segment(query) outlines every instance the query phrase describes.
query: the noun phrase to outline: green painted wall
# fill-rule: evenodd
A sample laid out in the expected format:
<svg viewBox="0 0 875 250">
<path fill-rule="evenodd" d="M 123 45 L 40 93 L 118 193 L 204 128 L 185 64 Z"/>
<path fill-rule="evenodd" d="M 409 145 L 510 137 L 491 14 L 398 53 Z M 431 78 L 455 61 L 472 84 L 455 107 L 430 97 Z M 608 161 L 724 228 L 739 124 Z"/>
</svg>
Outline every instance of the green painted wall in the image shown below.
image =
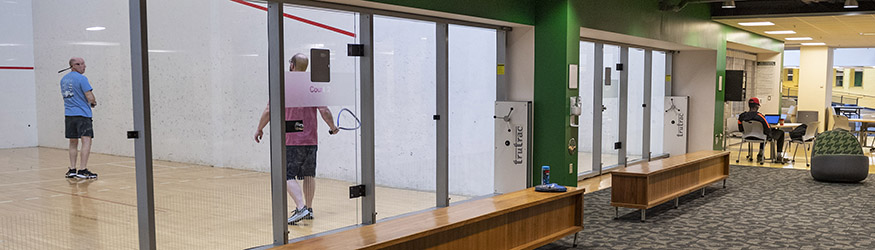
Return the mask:
<svg viewBox="0 0 875 250">
<path fill-rule="evenodd" d="M 577 186 L 577 149 L 569 153 L 567 146 L 570 138 L 577 138 L 577 129 L 573 129 L 569 126 L 570 118 L 569 114 L 570 96 L 578 96 L 578 91 L 568 89 L 569 64 L 578 64 L 579 50 L 579 25 L 575 14 L 570 7 L 571 0 L 550 0 L 539 2 L 536 9 L 535 22 L 535 60 L 534 111 L 534 164 L 532 184 L 536 185 L 541 183 L 541 166 L 546 165 L 551 167 L 551 181 L 562 185 L 571 186 Z"/>
</svg>

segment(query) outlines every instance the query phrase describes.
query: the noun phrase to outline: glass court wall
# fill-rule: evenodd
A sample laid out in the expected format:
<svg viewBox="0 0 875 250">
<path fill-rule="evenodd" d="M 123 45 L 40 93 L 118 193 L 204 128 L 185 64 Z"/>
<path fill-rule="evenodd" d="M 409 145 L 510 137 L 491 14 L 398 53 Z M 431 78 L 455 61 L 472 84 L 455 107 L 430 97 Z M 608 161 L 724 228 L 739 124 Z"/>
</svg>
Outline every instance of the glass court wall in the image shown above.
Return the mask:
<svg viewBox="0 0 875 250">
<path fill-rule="evenodd" d="M 579 127 L 578 156 L 578 176 L 583 178 L 599 175 L 605 170 L 621 165 L 625 161 L 631 163 L 663 156 L 663 121 L 666 71 L 665 73 L 666 53 L 662 51 L 622 46 L 590 41 L 580 41 L 580 92 L 582 111 Z M 595 112 L 601 112 L 601 124 L 591 122 L 599 119 Z M 617 66 L 625 61 L 624 70 L 618 70 Z M 625 154 L 614 146 L 618 144 L 625 149 Z M 601 93 L 601 98 L 592 98 L 599 96 L 592 93 Z M 625 110 L 621 110 L 621 103 L 625 104 Z M 625 81 L 623 71 L 628 71 Z M 645 120 L 649 112 L 650 118 Z M 594 149 L 593 145 L 601 145 Z M 625 126 L 620 125 L 625 122 Z"/>
<path fill-rule="evenodd" d="M 347 45 L 362 43 L 362 10 L 316 8 L 308 6 L 284 5 L 284 72 L 291 66 L 289 59 L 299 52 L 308 57 L 309 66 L 302 73 L 310 76 L 321 59 L 330 65 L 328 82 L 305 82 L 325 91 L 348 93 L 342 100 L 311 104 L 328 112 L 311 111 L 312 123 L 302 122 L 317 133 L 315 181 L 296 180 L 305 204 L 313 208 L 311 216 L 286 227 L 290 239 L 366 223 L 363 198 L 349 199 L 349 186 L 363 184 L 362 151 L 369 146 L 377 152 L 375 175 L 378 219 L 437 207 L 437 129 L 433 117 L 441 98 L 449 104 L 449 112 L 441 118 L 449 120 L 448 146 L 449 178 L 443 180 L 452 202 L 493 194 L 493 111 L 496 91 L 495 70 L 497 45 L 495 28 L 384 16 L 375 17 L 375 27 L 366 30 L 375 37 L 375 117 L 362 117 L 362 58 L 347 56 Z M 243 249 L 270 244 L 274 239 L 270 154 L 270 122 L 258 131 L 269 100 L 267 4 L 260 1 L 186 1 L 148 0 L 147 4 L 148 46 L 152 164 L 156 247 L 163 249 Z M 39 146 L 0 152 L 0 159 L 25 156 L 31 160 L 9 160 L 2 170 L 20 172 L 17 179 L 1 184 L 0 248 L 25 249 L 137 249 L 139 229 L 137 217 L 138 202 L 136 166 L 132 144 L 139 141 L 126 139 L 126 132 L 133 129 L 129 5 L 124 1 L 94 1 L 83 4 L 63 4 L 32 0 L 29 20 L 33 20 L 33 55 L 36 118 L 39 122 Z M 72 56 L 83 57 L 88 65 L 87 74 L 99 104 L 94 110 L 95 138 L 88 168 L 101 176 L 95 180 L 66 179 L 59 176 L 69 164 L 61 101 L 57 84 L 64 74 L 58 74 Z M 436 95 L 438 25 L 448 29 L 448 93 L 443 97 Z M 376 121 L 376 145 L 363 145 L 357 119 Z M 287 218 L 299 206 L 293 197 L 287 195 Z M 294 82 L 287 81 L 286 100 L 293 99 Z M 349 129 L 330 135 L 330 124 Z M 39 240 L 54 234 L 52 241 Z M 331 121 L 322 120 L 326 112 Z"/>
</svg>

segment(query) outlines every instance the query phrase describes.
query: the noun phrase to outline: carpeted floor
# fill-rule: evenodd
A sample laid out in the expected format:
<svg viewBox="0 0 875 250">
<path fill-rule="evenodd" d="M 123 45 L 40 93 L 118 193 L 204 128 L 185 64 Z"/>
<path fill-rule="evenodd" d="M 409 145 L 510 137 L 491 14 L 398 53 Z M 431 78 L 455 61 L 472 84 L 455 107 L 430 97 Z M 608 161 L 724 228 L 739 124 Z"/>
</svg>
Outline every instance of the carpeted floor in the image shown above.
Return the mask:
<svg viewBox="0 0 875 250">
<path fill-rule="evenodd" d="M 620 208 L 620 219 L 613 219 L 616 210 L 610 204 L 610 188 L 585 195 L 584 230 L 579 234 L 577 249 L 875 249 L 875 176 L 871 176 L 861 183 L 850 184 L 823 183 L 814 181 L 807 170 L 803 170 L 732 166 L 726 189 L 719 182 L 707 188 L 705 197 L 701 197 L 701 192 L 694 192 L 680 198 L 680 206 L 675 210 L 671 201 L 647 210 L 645 223 L 640 222 L 640 212 L 634 209 Z M 538 249 L 546 250 L 571 248 L 572 235 Z"/>
</svg>

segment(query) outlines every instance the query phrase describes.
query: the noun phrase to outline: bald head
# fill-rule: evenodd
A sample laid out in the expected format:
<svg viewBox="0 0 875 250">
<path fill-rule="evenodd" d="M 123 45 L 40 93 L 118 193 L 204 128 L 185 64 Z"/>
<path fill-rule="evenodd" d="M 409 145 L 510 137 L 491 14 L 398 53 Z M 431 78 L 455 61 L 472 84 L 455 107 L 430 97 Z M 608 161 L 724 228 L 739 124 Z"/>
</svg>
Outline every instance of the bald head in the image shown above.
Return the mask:
<svg viewBox="0 0 875 250">
<path fill-rule="evenodd" d="M 307 56 L 301 53 L 297 53 L 291 58 L 290 62 L 290 66 L 289 70 L 292 71 L 306 71 L 309 61 Z"/>
<path fill-rule="evenodd" d="M 77 72 L 84 75 L 86 67 L 84 59 L 79 57 L 74 57 L 69 60 L 69 64 L 73 71 Z"/>
</svg>

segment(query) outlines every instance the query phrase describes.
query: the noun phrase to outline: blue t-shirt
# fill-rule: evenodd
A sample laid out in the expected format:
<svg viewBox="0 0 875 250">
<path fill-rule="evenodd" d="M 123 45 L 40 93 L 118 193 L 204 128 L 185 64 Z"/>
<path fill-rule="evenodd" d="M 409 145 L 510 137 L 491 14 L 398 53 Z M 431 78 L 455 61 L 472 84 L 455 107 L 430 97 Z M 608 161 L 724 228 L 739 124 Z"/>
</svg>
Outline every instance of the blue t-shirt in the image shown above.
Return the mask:
<svg viewBox="0 0 875 250">
<path fill-rule="evenodd" d="M 87 77 L 77 72 L 73 71 L 63 77 L 60 82 L 61 91 L 65 106 L 65 116 L 75 116 L 92 117 L 92 112 L 91 107 L 85 96 L 85 92 L 91 91 L 92 88 L 88 81 Z"/>
</svg>

